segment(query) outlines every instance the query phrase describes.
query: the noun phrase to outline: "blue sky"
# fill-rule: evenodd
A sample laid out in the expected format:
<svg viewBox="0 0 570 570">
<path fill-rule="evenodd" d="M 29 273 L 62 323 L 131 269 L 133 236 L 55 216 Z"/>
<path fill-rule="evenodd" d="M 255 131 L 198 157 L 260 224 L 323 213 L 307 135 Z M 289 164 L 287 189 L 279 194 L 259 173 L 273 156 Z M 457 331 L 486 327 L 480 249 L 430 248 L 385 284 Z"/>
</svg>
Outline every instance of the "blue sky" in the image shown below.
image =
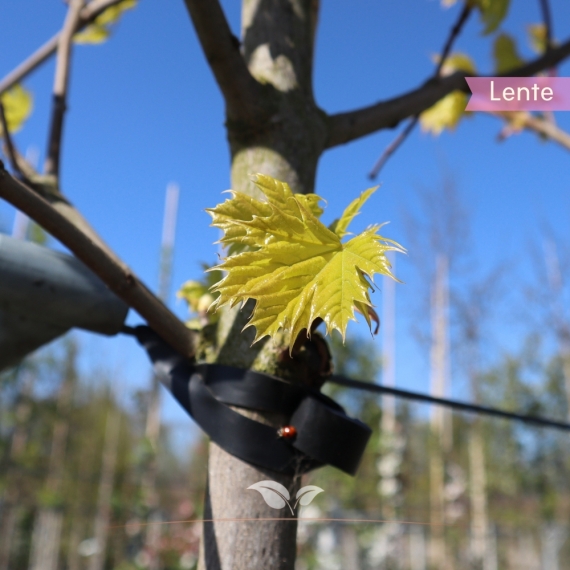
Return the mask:
<svg viewBox="0 0 570 570">
<path fill-rule="evenodd" d="M 200 275 L 199 261 L 215 261 L 217 231 L 209 227 L 210 218 L 203 210 L 223 200 L 221 192 L 229 187 L 229 156 L 223 124 L 223 101 L 203 57 L 182 0 L 140 0 L 138 7 L 125 15 L 108 43 L 98 46 L 78 46 L 74 53 L 69 108 L 65 128 L 62 169 L 62 189 L 117 252 L 151 287 L 156 288 L 165 188 L 170 181 L 177 181 L 181 191 L 172 288 Z M 412 202 L 418 185 L 432 187 L 440 183 L 446 170 L 456 180 L 464 201 L 472 213 L 473 253 L 482 272 L 505 259 L 519 263 L 511 286 L 517 291 L 533 271 L 526 259 L 529 241 L 538 239 L 540 223 L 547 223 L 568 239 L 570 156 L 567 151 L 526 132 L 500 144 L 495 139 L 501 124 L 493 117 L 479 115 L 463 121 L 456 131 L 436 138 L 416 131 L 385 167 L 378 180 L 382 185 L 352 229 L 357 232 L 371 223 L 390 221 L 384 233 L 406 246 L 401 210 Z M 316 48 L 315 91 L 318 104 L 329 113 L 347 110 L 400 94 L 421 84 L 433 71 L 432 55 L 440 51 L 460 7 L 444 10 L 436 0 L 397 2 L 324 0 L 322 6 Z M 366 174 L 397 131 L 384 131 L 325 153 L 318 168 L 316 192 L 328 201 L 325 221 L 331 221 L 358 193 L 371 185 Z M 0 3 L 0 20 L 4 22 L 0 53 L 0 72 L 3 76 L 60 28 L 66 8 L 59 0 L 20 0 Z M 428 317 L 414 312 L 417 298 L 426 287 L 413 271 L 413 256 L 431 256 L 427 248 L 398 259 L 398 275 L 406 284 L 397 287 L 398 385 L 421 390 L 428 389 L 427 359 L 410 337 L 410 321 Z M 86 368 L 105 361 L 110 369 L 118 370 L 129 386 L 145 386 L 149 372 L 145 355 L 129 338 L 102 338 L 81 333 Z M 20 149 L 38 147 L 42 160 L 47 134 L 53 66 L 52 60 L 24 81 L 35 97 L 35 113 L 15 139 Z M 511 13 L 502 28 L 518 39 L 520 53 L 527 58 L 533 57 L 526 35 L 526 25 L 540 21 L 539 2 L 513 0 Z M 481 73 L 492 73 L 492 42 L 482 35 L 477 16 L 470 21 L 455 48 L 472 55 Z M 552 0 L 556 37 L 564 41 L 570 34 L 570 4 L 562 0 Z M 514 326 L 502 326 L 498 348 L 516 345 L 523 331 Z M 239 36 L 240 2 L 227 0 L 222 3 L 235 34 Z M 172 402 L 165 401 L 165 419 L 178 425 L 190 425 Z M 0 202 L 0 222 L 11 228 L 14 209 Z M 570 131 L 570 113 L 557 113 L 559 125 Z M 170 304 L 180 316 L 185 316 L 185 308 L 171 296 Z M 570 64 L 559 67 L 559 75 L 570 76 Z M 467 398 L 469 394 L 458 384 L 454 395 Z M 353 325 L 348 331 L 365 335 L 363 327 Z M 381 306 L 380 293 L 375 293 L 374 302 Z M 128 322 L 141 322 L 132 312 Z"/>
</svg>

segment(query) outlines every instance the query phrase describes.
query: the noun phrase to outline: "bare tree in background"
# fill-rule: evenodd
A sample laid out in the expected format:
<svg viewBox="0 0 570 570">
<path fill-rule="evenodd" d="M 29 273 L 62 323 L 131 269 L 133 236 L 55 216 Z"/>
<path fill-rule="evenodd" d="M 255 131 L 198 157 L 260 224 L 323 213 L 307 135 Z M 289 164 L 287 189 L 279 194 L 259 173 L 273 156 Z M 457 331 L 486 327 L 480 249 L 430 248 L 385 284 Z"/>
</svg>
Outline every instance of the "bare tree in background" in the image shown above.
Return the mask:
<svg viewBox="0 0 570 570">
<path fill-rule="evenodd" d="M 489 347 L 485 345 L 485 332 L 491 319 L 497 316 L 497 309 L 500 305 L 500 297 L 503 277 L 506 265 L 498 269 L 492 270 L 484 277 L 477 281 L 471 280 L 463 288 L 460 294 L 454 295 L 455 314 L 458 334 L 459 356 L 467 377 L 472 401 L 482 403 L 479 381 L 486 362 L 484 355 Z M 495 542 L 491 535 L 494 531 L 490 522 L 487 492 L 487 466 L 483 427 L 483 419 L 475 418 L 471 423 L 468 444 L 469 472 L 469 488 L 471 511 L 471 537 L 470 554 L 476 567 L 485 570 L 497 570 L 497 556 Z"/>
<path fill-rule="evenodd" d="M 70 427 L 69 420 L 69 412 L 77 379 L 76 366 L 76 347 L 71 340 L 67 347 L 66 364 L 57 398 L 57 412 L 58 418 L 54 425 L 49 463 L 44 492 L 46 504 L 39 509 L 35 517 L 29 566 L 30 570 L 57 570 L 59 556 L 63 515 L 59 506 L 62 499 L 67 441 Z"/>
<path fill-rule="evenodd" d="M 103 570 L 105 565 L 111 510 L 111 499 L 113 490 L 119 440 L 121 419 L 120 412 L 114 406 L 110 406 L 107 416 L 100 475 L 98 493 L 97 510 L 94 523 L 94 539 L 95 551 L 89 561 L 88 570 Z"/>
<path fill-rule="evenodd" d="M 429 351 L 430 388 L 432 396 L 447 397 L 451 396 L 450 367 L 450 320 L 452 315 L 450 279 L 463 269 L 468 242 L 467 213 L 461 201 L 455 181 L 449 174 L 444 174 L 441 183 L 432 188 L 418 187 L 415 199 L 415 208 L 404 212 L 410 256 L 423 282 L 430 284 L 419 297 L 413 314 L 431 315 L 429 321 L 415 319 L 414 334 L 422 346 Z M 453 434 L 450 411 L 432 405 L 430 412 L 431 435 L 429 461 L 430 485 L 430 532 L 428 550 L 430 564 L 437 568 L 449 568 L 450 557 L 446 555 L 445 531 L 446 517 L 446 458 L 451 450 Z M 429 245 L 430 256 L 420 255 L 420 244 Z"/>
</svg>

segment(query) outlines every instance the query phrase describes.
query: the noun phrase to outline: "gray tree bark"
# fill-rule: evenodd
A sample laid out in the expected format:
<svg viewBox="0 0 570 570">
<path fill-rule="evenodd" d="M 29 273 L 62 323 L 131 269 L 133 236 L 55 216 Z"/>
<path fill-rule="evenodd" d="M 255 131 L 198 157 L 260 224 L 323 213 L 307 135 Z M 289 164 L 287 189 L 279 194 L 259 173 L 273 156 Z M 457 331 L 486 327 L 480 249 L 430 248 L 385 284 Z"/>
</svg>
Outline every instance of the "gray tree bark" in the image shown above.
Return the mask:
<svg viewBox="0 0 570 570">
<path fill-rule="evenodd" d="M 247 67 L 252 83 L 246 83 L 255 100 L 242 104 L 216 76 L 226 99 L 227 129 L 232 160 L 231 171 L 232 188 L 260 198 L 259 192 L 249 178 L 249 174 L 261 172 L 288 183 L 295 192 L 313 192 L 318 158 L 325 148 L 327 133 L 327 116 L 315 105 L 312 89 L 313 44 L 318 2 L 314 0 L 302 0 L 294 2 L 245 0 L 243 4 L 241 56 Z M 270 479 L 281 483 L 294 495 L 298 487 L 298 479 L 251 466 L 230 455 L 211 443 L 204 519 L 234 519 L 205 523 L 199 568 L 210 570 L 266 569 L 293 570 L 295 561 L 297 523 L 288 512 L 270 508 L 257 492 L 247 491 L 247 487 L 259 481 Z M 251 306 L 242 311 L 228 310 L 222 316 L 218 326 L 218 353 L 216 362 L 271 373 L 293 380 L 303 365 L 292 361 L 277 362 L 283 348 L 279 342 L 260 342 L 251 347 L 252 329 L 240 334 Z M 197 2 L 186 1 L 203 46 L 208 40 L 201 31 L 200 7 Z M 256 419 L 278 428 L 284 424 L 285 418 L 269 414 L 255 414 Z M 249 113 L 246 106 L 255 103 L 255 112 Z M 279 518 L 261 523 L 254 519 Z M 232 66 L 234 73 L 239 61 Z M 216 72 L 211 55 L 209 59 Z"/>
</svg>

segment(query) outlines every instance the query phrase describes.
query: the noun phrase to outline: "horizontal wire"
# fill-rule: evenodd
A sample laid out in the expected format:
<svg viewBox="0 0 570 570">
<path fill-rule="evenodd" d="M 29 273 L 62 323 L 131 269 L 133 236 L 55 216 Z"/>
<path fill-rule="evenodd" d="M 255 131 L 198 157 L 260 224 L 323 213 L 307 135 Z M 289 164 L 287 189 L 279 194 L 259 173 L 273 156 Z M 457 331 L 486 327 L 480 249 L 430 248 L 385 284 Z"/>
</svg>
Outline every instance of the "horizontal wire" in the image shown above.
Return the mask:
<svg viewBox="0 0 570 570">
<path fill-rule="evenodd" d="M 467 412 L 488 415 L 512 420 L 516 420 L 536 425 L 542 427 L 548 427 L 566 431 L 570 431 L 570 424 L 537 416 L 524 415 L 491 407 L 478 405 L 460 401 L 437 397 L 410 391 L 390 387 L 370 382 L 360 381 L 351 379 L 338 375 L 332 375 L 327 381 L 332 383 L 350 388 L 391 395 L 397 397 L 443 406 Z"/>
<path fill-rule="evenodd" d="M 317 518 L 295 517 L 267 517 L 257 518 L 252 517 L 250 518 L 228 518 L 194 519 L 165 521 L 137 522 L 137 526 L 164 525 L 204 523 L 235 522 L 269 522 L 273 521 L 282 522 L 290 522 L 294 521 L 301 522 L 328 522 L 351 523 L 364 523 L 379 524 L 392 523 L 406 525 L 435 526 L 456 526 L 455 524 L 449 523 L 434 523 L 418 521 L 412 521 L 388 519 L 371 519 L 349 518 Z M 123 528 L 130 525 L 122 524 L 120 525 L 112 525 L 107 528 L 111 529 Z"/>
<path fill-rule="evenodd" d="M 384 394 L 388 394 L 393 396 L 451 408 L 465 412 L 488 415 L 505 419 L 520 421 L 542 427 L 548 427 L 570 432 L 570 424 L 542 417 L 525 415 L 496 408 L 463 402 L 395 388 L 369 382 L 355 380 L 339 375 L 333 375 L 326 380 L 335 384 L 354 389 L 362 390 Z M 123 325 L 121 333 L 135 336 L 135 327 Z"/>
</svg>

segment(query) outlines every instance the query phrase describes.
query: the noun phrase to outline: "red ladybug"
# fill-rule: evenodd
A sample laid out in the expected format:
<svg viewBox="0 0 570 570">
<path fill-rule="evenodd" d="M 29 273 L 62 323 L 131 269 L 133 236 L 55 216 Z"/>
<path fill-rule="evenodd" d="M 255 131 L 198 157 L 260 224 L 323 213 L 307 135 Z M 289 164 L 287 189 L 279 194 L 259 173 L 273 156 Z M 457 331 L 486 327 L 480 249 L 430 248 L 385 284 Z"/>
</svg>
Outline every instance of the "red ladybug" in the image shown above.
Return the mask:
<svg viewBox="0 0 570 570">
<path fill-rule="evenodd" d="M 288 425 L 283 427 L 282 427 L 277 431 L 278 437 L 280 437 L 286 439 L 292 439 L 296 436 L 297 432 L 296 428 L 294 426 Z"/>
</svg>

